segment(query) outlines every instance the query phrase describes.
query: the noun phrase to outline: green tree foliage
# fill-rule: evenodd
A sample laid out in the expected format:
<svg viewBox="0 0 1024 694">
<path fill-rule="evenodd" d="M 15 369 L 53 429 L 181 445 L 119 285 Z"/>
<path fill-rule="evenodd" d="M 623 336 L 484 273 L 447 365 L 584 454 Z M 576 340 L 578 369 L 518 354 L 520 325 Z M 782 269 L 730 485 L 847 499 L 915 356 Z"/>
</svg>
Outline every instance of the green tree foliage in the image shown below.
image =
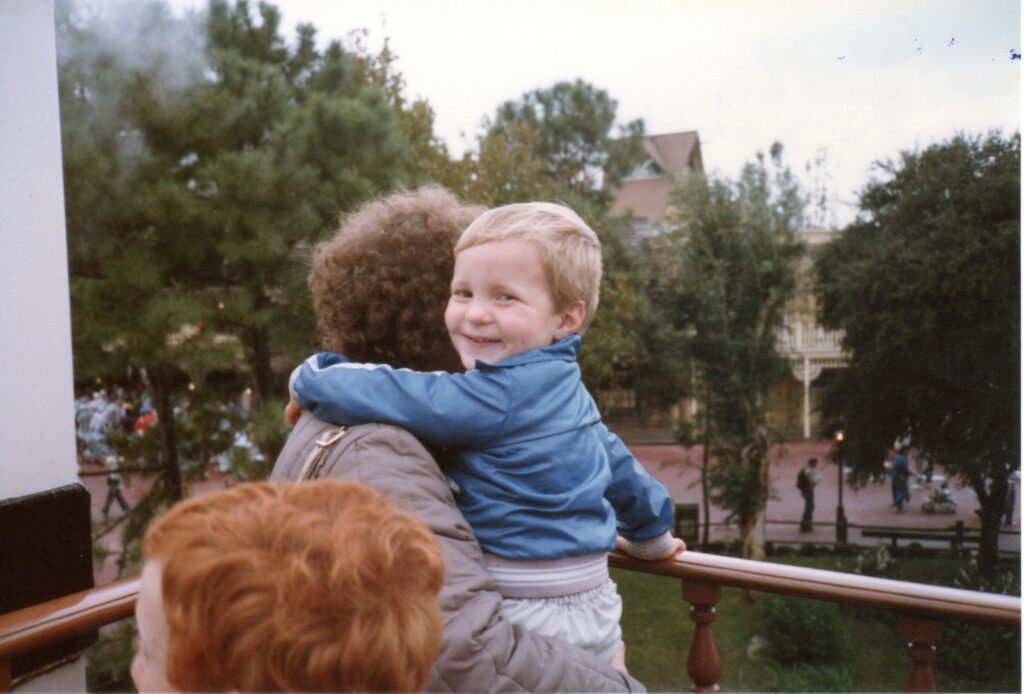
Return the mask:
<svg viewBox="0 0 1024 694">
<path fill-rule="evenodd" d="M 279 15 L 274 7 L 260 3 L 258 22 L 244 1 L 230 6 L 223 0 L 211 0 L 207 22 L 208 54 L 216 78 L 197 85 L 176 121 L 188 125 L 171 154 L 182 157 L 194 156 L 192 185 L 205 196 L 202 219 L 206 237 L 216 239 L 221 283 L 232 290 L 222 317 L 244 339 L 259 395 L 265 399 L 276 392 L 271 367 L 271 345 L 295 334 L 310 336 L 309 331 L 296 331 L 293 318 L 298 300 L 281 292 L 287 278 L 303 274 L 296 249 L 317 238 L 341 212 L 399 180 L 405 156 L 405 143 L 398 133 L 396 112 L 383 87 L 374 83 L 365 59 L 345 52 L 335 41 L 320 55 L 313 46 L 314 28 L 301 26 L 295 48 L 289 50 L 278 33 Z M 201 133 L 207 147 L 199 151 L 193 134 Z"/>
<path fill-rule="evenodd" d="M 330 229 L 339 213 L 398 183 L 427 174 L 408 168 L 410 150 L 419 153 L 432 145 L 432 115 L 425 103 L 406 104 L 390 56 L 345 51 L 337 40 L 318 51 L 313 26 L 301 25 L 291 46 L 279 35 L 280 13 L 271 4 L 211 0 L 206 12 L 174 17 L 161 2 L 123 3 L 117 15 L 86 15 L 69 2 L 61 6 L 58 23 L 61 100 L 76 369 L 80 378 L 146 373 L 161 422 L 170 499 L 181 497 L 173 407 L 189 382 L 200 383 L 207 372 L 249 364 L 259 398 L 266 400 L 282 388 L 271 366 L 275 355 L 293 362 L 313 344 L 313 322 L 303 279 L 311 245 Z"/>
<path fill-rule="evenodd" d="M 1020 463 L 1020 172 L 1020 137 L 992 134 L 982 138 L 961 135 L 921 151 L 903 152 L 898 161 L 879 164 L 885 179 L 871 182 L 860 195 L 861 214 L 839 239 L 827 246 L 816 263 L 823 324 L 842 331 L 850 368 L 840 372 L 823 405 L 826 415 L 842 422 L 846 434 L 847 460 L 862 477 L 879 471 L 887 450 L 897 437 L 909 436 L 911 445 L 973 488 L 982 506 L 982 539 L 979 556 L 983 567 L 994 566 L 998 530 L 1010 474 Z"/>
<path fill-rule="evenodd" d="M 560 201 L 572 207 L 597 233 L 603 244 L 605 274 L 601 289 L 601 304 L 587 336 L 581 359 L 584 380 L 595 393 L 614 384 L 635 365 L 643 344 L 637 333 L 638 320 L 644 309 L 642 279 L 636 261 L 620 243 L 625 222 L 609 217 L 610 188 L 641 156 L 642 120 L 616 126 L 617 102 L 602 90 L 579 80 L 532 91 L 501 105 L 493 119 L 485 120 L 486 133 L 479 138 L 477 151 L 467 153 L 459 164 L 460 185 L 456 189 L 468 200 L 490 206 L 534 200 Z"/>
<path fill-rule="evenodd" d="M 686 178 L 673 195 L 673 211 L 669 218 L 670 231 L 653 242 L 654 275 L 652 293 L 663 324 L 672 332 L 680 360 L 689 360 L 706 413 L 701 419 L 706 429 L 703 435 L 718 461 L 711 474 L 716 502 L 734 511 L 739 521 L 744 557 L 762 559 L 764 555 L 764 510 L 769 496 L 768 475 L 770 439 L 767 424 L 769 388 L 788 370 L 788 363 L 775 349 L 787 301 L 795 294 L 796 266 L 803 249 L 794 233 L 801 223 L 803 200 L 789 169 L 782 164 L 780 145 L 774 144 L 768 161 L 759 153 L 756 163 L 746 164 L 737 182 L 694 175 Z"/>
<path fill-rule="evenodd" d="M 171 66 L 154 37 L 160 35 L 179 42 L 186 53 L 196 47 L 195 24 L 169 16 L 161 5 L 150 5 L 124 19 L 123 25 L 91 28 L 78 23 L 82 20 L 65 4 L 58 16 L 61 102 L 76 374 L 80 377 L 145 372 L 162 423 L 164 483 L 170 499 L 182 496 L 173 408 L 176 392 L 181 392 L 190 378 L 200 378 L 209 370 L 232 364 L 237 352 L 230 344 L 215 344 L 212 333 L 197 328 L 212 317 L 213 304 L 203 282 L 179 282 L 180 291 L 169 291 L 169 278 L 180 276 L 183 267 L 204 265 L 203 246 L 194 231 L 198 209 L 193 196 L 163 173 L 169 164 L 145 149 L 142 133 L 128 122 L 124 114 L 143 106 L 134 99 L 139 84 L 148 78 L 175 89 L 202 69 L 194 61 Z M 154 53 L 124 55 L 124 46 L 104 40 L 114 33 L 136 32 L 140 42 L 153 41 Z"/>
<path fill-rule="evenodd" d="M 540 135 L 538 154 L 547 164 L 549 176 L 566 189 L 586 195 L 607 197 L 608 186 L 601 187 L 602 181 L 612 186 L 637 162 L 644 126 L 640 119 L 618 127 L 616 135 L 612 132 L 618 105 L 605 91 L 580 80 L 560 82 L 549 88 L 528 92 L 517 100 L 502 104 L 489 128 L 489 135 L 501 135 L 514 141 L 521 130 L 513 126 L 524 124 Z"/>
</svg>

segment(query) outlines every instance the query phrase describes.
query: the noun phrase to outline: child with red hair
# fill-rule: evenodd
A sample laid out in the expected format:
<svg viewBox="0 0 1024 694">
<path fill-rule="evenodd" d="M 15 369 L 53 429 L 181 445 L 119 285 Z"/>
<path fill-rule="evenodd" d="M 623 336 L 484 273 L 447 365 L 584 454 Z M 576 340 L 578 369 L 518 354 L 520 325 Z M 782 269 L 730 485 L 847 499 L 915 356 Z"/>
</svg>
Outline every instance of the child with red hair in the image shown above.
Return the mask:
<svg viewBox="0 0 1024 694">
<path fill-rule="evenodd" d="M 131 667 L 138 691 L 422 691 L 441 643 L 442 625 L 437 596 L 443 580 L 444 561 L 433 535 L 421 522 L 399 512 L 383 495 L 361 484 L 327 479 L 299 485 L 258 481 L 179 503 L 150 527 L 143 544 L 146 556 L 136 608 L 140 646 Z"/>
</svg>

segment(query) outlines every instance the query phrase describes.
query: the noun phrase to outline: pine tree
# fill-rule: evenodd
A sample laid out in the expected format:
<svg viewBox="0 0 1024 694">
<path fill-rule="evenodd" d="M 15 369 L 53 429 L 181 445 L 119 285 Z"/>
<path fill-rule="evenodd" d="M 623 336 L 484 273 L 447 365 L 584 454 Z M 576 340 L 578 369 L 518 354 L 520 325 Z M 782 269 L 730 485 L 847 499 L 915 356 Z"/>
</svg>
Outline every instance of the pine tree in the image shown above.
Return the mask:
<svg viewBox="0 0 1024 694">
<path fill-rule="evenodd" d="M 294 364 L 314 346 L 313 321 L 304 284 L 305 266 L 314 243 L 334 227 L 338 214 L 407 179 L 408 143 L 400 131 L 405 106 L 394 86 L 400 79 L 386 59 L 346 50 L 336 40 L 319 52 L 313 26 L 299 26 L 294 44 L 288 45 L 279 33 L 280 13 L 270 4 L 260 3 L 256 13 L 246 1 L 211 0 L 207 12 L 175 17 L 160 2 L 124 3 L 115 15 L 90 17 L 65 4 L 59 13 L 60 75 L 76 368 L 80 378 L 145 373 L 160 418 L 167 497 L 172 501 L 182 495 L 173 407 L 211 371 L 249 367 L 262 400 L 284 392 L 283 380 L 273 372 L 273 358 Z M 418 137 L 430 141 L 422 121 Z"/>
</svg>

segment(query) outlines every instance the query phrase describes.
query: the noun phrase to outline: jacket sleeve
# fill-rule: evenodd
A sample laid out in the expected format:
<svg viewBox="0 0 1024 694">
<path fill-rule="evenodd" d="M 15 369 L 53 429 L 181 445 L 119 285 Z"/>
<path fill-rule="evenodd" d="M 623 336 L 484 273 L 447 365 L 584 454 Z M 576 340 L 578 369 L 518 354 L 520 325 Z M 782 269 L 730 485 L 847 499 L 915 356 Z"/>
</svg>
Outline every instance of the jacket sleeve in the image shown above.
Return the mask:
<svg viewBox="0 0 1024 694">
<path fill-rule="evenodd" d="M 353 363 L 343 356 L 330 353 L 320 353 L 309 358 L 294 372 L 290 386 L 291 392 L 302 406 L 323 420 L 344 425 L 384 423 L 401 427 L 431 443 L 449 446 L 470 446 L 484 444 L 500 434 L 510 411 L 508 393 L 503 374 L 490 372 L 486 375 L 475 370 L 460 374 L 440 372 L 419 372 L 382 365 Z"/>
<path fill-rule="evenodd" d="M 443 642 L 426 688 L 430 692 L 644 692 L 642 684 L 589 653 L 560 640 L 536 635 L 520 626 L 513 625 L 500 615 L 501 597 L 484 565 L 480 547 L 455 503 L 446 480 L 431 454 L 409 433 L 395 427 L 373 424 L 352 428 L 329 453 L 320 476 L 367 484 L 391 498 L 395 503 L 427 523 L 441 547 L 446 563 L 445 580 L 439 598 L 444 625 Z M 274 467 L 271 480 L 296 480 L 305 458 L 316 448 L 315 441 L 335 429 L 306 411 L 293 430 Z"/>
<path fill-rule="evenodd" d="M 608 454 L 612 477 L 612 482 L 605 494 L 616 513 L 618 533 L 628 540 L 638 542 L 655 539 L 672 529 L 674 518 L 674 504 L 665 487 L 648 473 L 629 451 L 619 437 L 609 431 L 603 423 L 598 423 L 599 433 Z"/>
</svg>

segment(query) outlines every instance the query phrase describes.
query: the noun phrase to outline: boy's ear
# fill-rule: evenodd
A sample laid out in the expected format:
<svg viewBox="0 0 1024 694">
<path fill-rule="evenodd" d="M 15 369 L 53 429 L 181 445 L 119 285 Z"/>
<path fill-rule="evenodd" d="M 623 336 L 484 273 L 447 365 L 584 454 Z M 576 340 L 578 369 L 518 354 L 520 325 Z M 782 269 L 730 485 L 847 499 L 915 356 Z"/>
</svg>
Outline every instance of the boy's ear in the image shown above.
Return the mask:
<svg viewBox="0 0 1024 694">
<path fill-rule="evenodd" d="M 577 300 L 561 311 L 558 325 L 554 336 L 555 342 L 580 331 L 582 325 L 586 315 L 586 309 L 585 302 L 581 300 Z"/>
</svg>

